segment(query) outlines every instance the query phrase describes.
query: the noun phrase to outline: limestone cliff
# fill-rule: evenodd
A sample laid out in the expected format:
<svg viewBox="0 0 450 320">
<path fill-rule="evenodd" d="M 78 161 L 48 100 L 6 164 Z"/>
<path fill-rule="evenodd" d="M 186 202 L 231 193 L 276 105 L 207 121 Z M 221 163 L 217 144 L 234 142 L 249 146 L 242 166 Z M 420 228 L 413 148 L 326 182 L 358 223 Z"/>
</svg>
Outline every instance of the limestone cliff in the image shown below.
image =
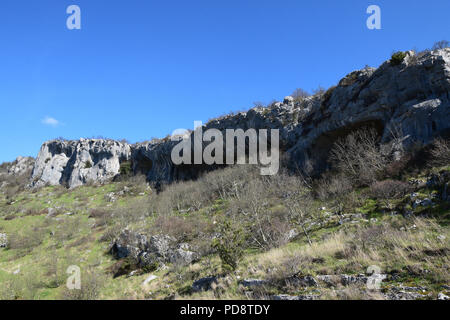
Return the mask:
<svg viewBox="0 0 450 320">
<path fill-rule="evenodd" d="M 392 149 L 402 147 L 407 148 L 415 142 L 429 143 L 433 138 L 450 131 L 450 49 L 446 48 L 417 55 L 408 51 L 402 63 L 395 65 L 387 61 L 377 69 L 367 68 L 351 73 L 341 80 L 337 86 L 321 94 L 296 102 L 291 97 L 265 108 L 254 108 L 248 111 L 214 120 L 205 125 L 205 129 L 212 128 L 223 130 L 227 128 L 258 129 L 267 128 L 280 129 L 280 147 L 289 154 L 292 162 L 301 168 L 307 160 L 312 160 L 315 171 L 323 168 L 328 153 L 336 139 L 362 126 L 372 126 L 380 133 L 382 145 Z M 171 161 L 170 155 L 174 142 L 167 139 L 132 145 L 109 140 L 53 141 L 45 142 L 38 155 L 32 176 L 32 186 L 52 185 L 61 184 L 73 187 L 81 185 L 89 181 L 105 182 L 119 174 L 120 164 L 130 160 L 134 173 L 141 173 L 146 175 L 149 181 L 169 181 L 194 177 L 205 167 L 199 166 L 175 166 Z"/>
</svg>

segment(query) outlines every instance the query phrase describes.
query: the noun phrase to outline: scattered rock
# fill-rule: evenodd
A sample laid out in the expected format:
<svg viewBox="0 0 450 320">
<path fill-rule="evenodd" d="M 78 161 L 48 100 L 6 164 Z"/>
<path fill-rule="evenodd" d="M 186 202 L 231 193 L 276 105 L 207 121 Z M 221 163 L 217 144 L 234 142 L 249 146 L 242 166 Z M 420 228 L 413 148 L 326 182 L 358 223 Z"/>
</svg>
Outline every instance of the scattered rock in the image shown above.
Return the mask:
<svg viewBox="0 0 450 320">
<path fill-rule="evenodd" d="M 19 156 L 12 164 L 10 168 L 8 170 L 8 174 L 11 175 L 19 176 L 27 174 L 29 175 L 33 169 L 33 167 L 35 163 L 35 159 L 31 157 L 23 157 Z"/>
<path fill-rule="evenodd" d="M 130 272 L 127 277 L 132 277 L 139 274 L 139 271 L 137 270 L 133 270 L 135 271 Z"/>
<path fill-rule="evenodd" d="M 192 286 L 192 290 L 195 292 L 203 291 L 207 291 L 210 290 L 213 283 L 217 283 L 217 279 L 215 276 L 212 276 L 203 278 L 200 279 L 195 281 Z"/>
<path fill-rule="evenodd" d="M 296 229 L 292 229 L 287 233 L 286 238 L 287 242 L 291 241 L 292 240 L 298 236 L 299 234 L 297 230 Z"/>
<path fill-rule="evenodd" d="M 245 279 L 241 281 L 241 284 L 245 287 L 256 287 L 266 285 L 268 284 L 268 282 L 267 280 L 255 279 Z"/>
<path fill-rule="evenodd" d="M 114 192 L 110 192 L 112 193 L 109 193 L 105 195 L 105 199 L 107 202 L 111 202 L 112 203 L 118 200 L 117 199 L 117 198 Z"/>
<path fill-rule="evenodd" d="M 315 278 L 311 276 L 307 275 L 309 276 L 299 277 L 295 276 L 288 279 L 286 280 L 290 283 L 298 286 L 307 287 L 314 287 L 318 285 L 318 284 Z"/>
<path fill-rule="evenodd" d="M 283 104 L 288 105 L 290 105 L 294 103 L 294 98 L 291 96 L 286 96 L 283 101 Z"/>
<path fill-rule="evenodd" d="M 424 200 L 420 202 L 420 205 L 423 207 L 428 207 L 433 205 L 434 204 L 430 199 L 426 198 Z"/>
<path fill-rule="evenodd" d="M 288 301 L 307 300 L 314 300 L 318 298 L 318 296 L 312 295 L 304 295 L 294 296 L 283 294 L 279 294 L 281 295 L 274 295 L 270 297 L 270 300 L 283 300 Z"/>
<path fill-rule="evenodd" d="M 152 281 L 158 278 L 158 277 L 154 275 L 149 275 L 151 276 L 147 277 L 143 283 L 143 285 L 146 285 Z"/>
<path fill-rule="evenodd" d="M 199 256 L 196 252 L 192 251 L 188 243 L 177 244 L 176 239 L 166 235 L 159 235 L 148 238 L 144 235 L 125 229 L 113 242 L 110 249 L 110 253 L 117 259 L 121 259 L 129 257 L 136 261 L 139 267 L 145 267 L 150 266 L 154 267 L 168 263 L 176 263 L 189 264 L 197 260 Z"/>
<path fill-rule="evenodd" d="M 111 247 L 110 252 L 115 258 L 120 259 L 125 258 L 130 256 L 138 261 L 141 256 L 143 252 L 147 251 L 149 247 L 148 241 L 146 236 L 133 232 L 127 229 L 125 229 L 114 242 Z"/>
<path fill-rule="evenodd" d="M 4 233 L 0 233 L 0 248 L 6 248 L 8 244 L 8 239 L 6 234 Z"/>
<path fill-rule="evenodd" d="M 440 300 L 450 300 L 450 297 L 442 293 L 439 293 L 437 299 Z"/>
<path fill-rule="evenodd" d="M 52 209 L 51 207 L 47 209 L 47 217 L 55 217 L 57 214 L 57 210 L 53 208 Z"/>
<path fill-rule="evenodd" d="M 415 292 L 397 291 L 396 292 L 392 292 L 385 294 L 386 299 L 391 300 L 415 300 L 422 299 L 424 296 L 420 294 Z"/>
<path fill-rule="evenodd" d="M 171 263 L 177 263 L 181 262 L 183 264 L 190 264 L 195 261 L 199 258 L 197 253 L 190 250 L 190 246 L 186 243 L 178 244 L 178 248 L 174 250 L 169 259 Z"/>
<path fill-rule="evenodd" d="M 358 276 L 351 275 L 347 275 L 343 274 L 342 276 L 341 274 L 341 283 L 346 286 L 351 284 L 360 283 L 364 284 L 367 283 L 368 277 L 364 275 L 356 275 Z"/>
</svg>

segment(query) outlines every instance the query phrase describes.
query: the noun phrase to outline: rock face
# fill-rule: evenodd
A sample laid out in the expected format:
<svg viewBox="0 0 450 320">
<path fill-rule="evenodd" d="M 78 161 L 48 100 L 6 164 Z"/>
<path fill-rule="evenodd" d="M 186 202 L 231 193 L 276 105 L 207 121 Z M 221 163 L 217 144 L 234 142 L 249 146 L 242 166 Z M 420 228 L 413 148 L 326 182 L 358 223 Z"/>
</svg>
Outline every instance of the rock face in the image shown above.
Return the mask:
<svg viewBox="0 0 450 320">
<path fill-rule="evenodd" d="M 213 276 L 211 276 L 209 277 L 202 278 L 200 279 L 195 281 L 192 286 L 192 290 L 195 292 L 206 291 L 210 290 L 213 283 L 217 283 L 217 277 Z"/>
<path fill-rule="evenodd" d="M 9 168 L 8 170 L 8 174 L 11 175 L 19 175 L 29 174 L 33 168 L 35 163 L 35 159 L 31 157 L 18 157 L 12 164 Z"/>
<path fill-rule="evenodd" d="M 214 128 L 222 131 L 226 129 L 280 129 L 280 148 L 289 155 L 293 166 L 303 168 L 312 162 L 310 171 L 319 172 L 325 168 L 328 154 L 336 140 L 359 128 L 368 126 L 376 129 L 381 138 L 381 142 L 387 153 L 395 154 L 417 142 L 428 144 L 434 137 L 450 132 L 450 49 L 446 48 L 419 55 L 407 51 L 406 57 L 400 65 L 392 65 L 388 60 L 377 69 L 366 68 L 351 73 L 342 79 L 336 87 L 330 88 L 327 92 L 297 101 L 291 97 L 286 97 L 283 102 L 277 102 L 266 108 L 257 107 L 245 112 L 227 116 L 209 122 L 204 126 L 204 130 Z M 118 174 L 121 162 L 131 160 L 133 173 L 145 174 L 150 182 L 169 181 L 194 178 L 204 170 L 211 170 L 212 166 L 192 165 L 174 165 L 171 160 L 171 151 L 176 142 L 169 139 L 131 145 L 108 140 L 50 141 L 43 145 L 36 161 L 32 178 L 32 186 L 41 186 L 47 184 L 65 184 L 72 188 L 92 180 L 104 182 Z M 87 165 L 88 160 L 92 166 Z"/>
<path fill-rule="evenodd" d="M 0 233 L 0 248 L 4 248 L 7 247 L 8 243 L 7 235 L 3 233 Z"/>
<path fill-rule="evenodd" d="M 112 140 L 94 139 L 88 140 L 82 139 L 78 141 L 63 141 L 55 140 L 44 143 L 39 153 L 33 170 L 31 186 L 38 187 L 48 185 L 65 185 L 71 188 L 79 186 L 92 181 L 103 183 L 118 175 L 120 170 L 120 164 L 129 160 L 131 155 L 130 145 Z"/>
<path fill-rule="evenodd" d="M 393 66 L 387 61 L 377 69 L 368 68 L 350 74 L 342 80 L 336 88 L 327 92 L 321 102 L 315 101 L 309 101 L 308 106 L 311 110 L 307 115 L 305 120 L 294 130 L 299 132 L 300 138 L 290 150 L 299 165 L 312 158 L 320 163 L 320 157 L 325 156 L 335 140 L 340 136 L 361 126 L 370 125 L 377 129 L 382 138 L 381 142 L 386 145 L 393 141 L 393 133 L 398 132 L 405 138 L 401 143 L 406 147 L 415 142 L 429 143 L 434 137 L 447 131 L 450 127 L 450 48 L 431 52 L 419 58 L 408 52 L 404 62 L 398 66 Z"/>
<path fill-rule="evenodd" d="M 13 180 L 23 177 L 25 181 L 30 177 L 34 166 L 35 161 L 34 158 L 28 157 L 18 157 L 16 160 L 10 163 L 3 163 L 0 167 L 0 189 L 9 184 Z"/>
<path fill-rule="evenodd" d="M 192 251 L 187 243 L 177 243 L 176 239 L 166 235 L 151 236 L 149 239 L 144 235 L 127 230 L 121 231 L 121 233 L 113 243 L 111 247 L 110 252 L 115 258 L 120 259 L 128 257 L 132 258 L 140 267 L 153 266 L 168 263 L 174 263 L 189 264 L 198 259 L 198 254 Z"/>
</svg>

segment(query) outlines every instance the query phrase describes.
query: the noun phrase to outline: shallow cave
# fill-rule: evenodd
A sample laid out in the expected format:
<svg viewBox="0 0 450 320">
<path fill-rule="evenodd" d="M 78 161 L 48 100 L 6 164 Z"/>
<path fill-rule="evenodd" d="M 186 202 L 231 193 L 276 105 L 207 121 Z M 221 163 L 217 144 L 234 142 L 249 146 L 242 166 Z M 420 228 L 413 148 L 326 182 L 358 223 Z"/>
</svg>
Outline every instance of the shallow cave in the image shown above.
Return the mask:
<svg viewBox="0 0 450 320">
<path fill-rule="evenodd" d="M 383 134 L 384 130 L 384 126 L 382 120 L 370 120 L 368 121 L 361 122 L 340 128 L 323 134 L 316 139 L 312 145 L 308 152 L 309 159 L 313 160 L 314 174 L 319 174 L 325 171 L 330 168 L 329 157 L 330 151 L 332 150 L 333 146 L 338 139 L 344 138 L 353 132 L 363 129 L 375 129 L 376 132 L 379 138 L 381 138 Z"/>
<path fill-rule="evenodd" d="M 138 155 L 133 161 L 133 169 L 135 174 L 142 174 L 146 176 L 147 176 L 150 171 L 152 170 L 153 166 L 153 161 L 147 157 L 143 155 Z"/>
</svg>

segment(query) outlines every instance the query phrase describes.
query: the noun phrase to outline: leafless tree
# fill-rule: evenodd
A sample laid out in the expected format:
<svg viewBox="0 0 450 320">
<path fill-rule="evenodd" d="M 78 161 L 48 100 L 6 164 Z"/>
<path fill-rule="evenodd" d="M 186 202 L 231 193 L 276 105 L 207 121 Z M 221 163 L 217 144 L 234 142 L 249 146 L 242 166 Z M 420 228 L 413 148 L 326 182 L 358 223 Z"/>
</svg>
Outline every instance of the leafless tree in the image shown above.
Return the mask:
<svg viewBox="0 0 450 320">
<path fill-rule="evenodd" d="M 306 226 L 307 221 L 314 219 L 314 214 L 313 198 L 311 194 L 311 191 L 305 183 L 301 180 L 296 177 L 291 177 L 290 179 L 286 179 L 286 183 L 285 188 L 290 191 L 286 196 L 284 202 L 285 205 L 288 210 L 290 220 L 297 226 L 301 228 L 310 245 L 312 245 L 312 242 L 308 232 Z"/>
<path fill-rule="evenodd" d="M 432 158 L 433 158 L 430 165 L 439 167 L 444 166 L 450 165 L 450 141 L 442 138 L 439 138 L 434 141 L 432 150 L 431 151 Z"/>
<path fill-rule="evenodd" d="M 437 50 L 447 48 L 450 46 L 450 42 L 446 40 L 442 40 L 437 42 L 433 45 L 432 50 Z"/>
<path fill-rule="evenodd" d="M 306 90 L 299 88 L 298 88 L 294 90 L 294 91 L 291 95 L 294 99 L 296 101 L 301 101 L 310 96 L 310 92 L 309 94 Z"/>
<path fill-rule="evenodd" d="M 392 209 L 392 204 L 391 199 L 401 197 L 411 191 L 411 188 L 409 184 L 404 182 L 392 180 L 386 180 L 384 181 L 376 182 L 370 186 L 370 190 L 371 194 L 378 199 L 382 200 L 388 209 Z"/>
<path fill-rule="evenodd" d="M 330 153 L 330 158 L 334 167 L 360 185 L 368 185 L 375 181 L 380 172 L 382 172 L 387 163 L 387 159 L 381 152 L 378 145 L 378 135 L 374 129 L 360 129 L 350 134 L 344 138 L 339 139 L 335 143 Z"/>
</svg>

